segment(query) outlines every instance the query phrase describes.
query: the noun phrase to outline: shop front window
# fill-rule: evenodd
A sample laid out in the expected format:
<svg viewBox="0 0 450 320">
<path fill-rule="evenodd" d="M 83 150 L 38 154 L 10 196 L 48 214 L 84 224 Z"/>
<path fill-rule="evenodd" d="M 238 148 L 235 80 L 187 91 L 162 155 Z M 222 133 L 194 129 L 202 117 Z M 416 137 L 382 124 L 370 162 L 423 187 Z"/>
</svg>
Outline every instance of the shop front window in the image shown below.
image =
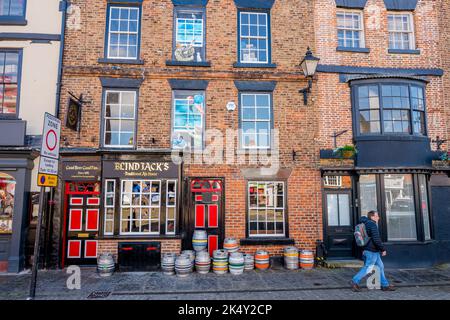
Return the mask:
<svg viewBox="0 0 450 320">
<path fill-rule="evenodd" d="M 13 177 L 5 173 L 0 172 L 0 234 L 8 234 L 12 233 L 12 226 L 14 210 L 14 202 L 16 182 Z"/>
<path fill-rule="evenodd" d="M 166 201 L 166 234 L 175 234 L 176 210 L 176 195 L 177 181 L 175 180 L 169 180 L 168 182 L 167 180 Z"/>
<path fill-rule="evenodd" d="M 421 174 L 382 174 L 380 175 L 370 174 L 368 175 L 360 175 L 359 180 L 359 192 L 360 212 L 361 216 L 366 216 L 369 211 L 374 210 L 379 212 L 381 219 L 379 226 L 387 241 L 404 241 L 431 240 L 431 228 L 429 207 L 427 175 Z M 378 195 L 384 199 L 379 199 Z"/>
<path fill-rule="evenodd" d="M 112 235 L 114 231 L 114 226 L 115 204 L 115 180 L 106 180 L 105 183 L 105 197 L 104 199 L 105 215 L 104 235 Z"/>
<path fill-rule="evenodd" d="M 173 92 L 173 113 L 172 136 L 172 147 L 178 149 L 203 149 L 205 122 L 205 95 L 203 91 L 185 91 L 182 90 Z"/>
<path fill-rule="evenodd" d="M 284 182 L 249 182 L 248 187 L 249 204 L 248 221 L 249 235 L 250 237 L 265 236 L 285 236 L 285 191 Z"/>
<path fill-rule="evenodd" d="M 122 180 L 121 197 L 121 234 L 160 234 L 160 229 L 161 194 L 161 181 L 155 180 Z"/>
<path fill-rule="evenodd" d="M 392 174 L 388 175 L 384 175 L 384 186 L 387 226 L 387 232 L 388 240 L 393 241 L 398 241 L 417 240 L 416 225 L 416 218 L 414 202 L 413 178 L 411 174 Z"/>
</svg>

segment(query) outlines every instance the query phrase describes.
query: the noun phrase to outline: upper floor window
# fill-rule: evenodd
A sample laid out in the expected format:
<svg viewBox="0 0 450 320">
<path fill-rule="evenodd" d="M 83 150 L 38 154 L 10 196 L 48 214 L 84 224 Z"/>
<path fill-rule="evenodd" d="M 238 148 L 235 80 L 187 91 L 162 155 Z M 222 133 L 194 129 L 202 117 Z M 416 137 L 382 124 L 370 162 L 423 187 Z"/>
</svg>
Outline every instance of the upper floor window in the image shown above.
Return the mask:
<svg viewBox="0 0 450 320">
<path fill-rule="evenodd" d="M 18 113 L 18 75 L 20 66 L 19 65 L 19 53 L 12 51 L 0 51 L 0 116 L 16 116 Z"/>
<path fill-rule="evenodd" d="M 239 63 L 262 64 L 270 64 L 270 52 L 269 48 L 270 44 L 269 15 L 267 12 L 249 12 L 239 11 Z"/>
<path fill-rule="evenodd" d="M 364 35 L 362 17 L 362 12 L 339 11 L 337 14 L 337 21 L 338 43 L 338 47 L 355 48 L 361 48 L 365 46 L 364 41 Z"/>
<path fill-rule="evenodd" d="M 414 29 L 413 24 L 412 14 L 408 13 L 398 13 L 394 14 L 388 14 L 388 21 L 389 43 L 389 49 L 411 50 L 415 49 Z"/>
<path fill-rule="evenodd" d="M 25 1 L 27 0 L 0 0 L 0 17 L 2 16 L 23 17 L 25 16 Z"/>
<path fill-rule="evenodd" d="M 175 90 L 173 93 L 173 107 L 172 140 L 172 147 L 182 149 L 186 148 L 191 149 L 201 149 L 203 148 L 205 124 L 205 95 L 204 91 Z"/>
<path fill-rule="evenodd" d="M 174 37 L 173 60 L 184 62 L 205 62 L 205 12 L 204 8 L 194 9 L 180 7 L 176 7 L 175 11 L 174 24 L 175 35 Z"/>
<path fill-rule="evenodd" d="M 241 121 L 240 125 L 241 129 L 241 147 L 245 149 L 269 149 L 271 146 L 272 111 L 271 100 L 271 93 L 241 93 L 240 100 L 241 101 L 240 105 Z"/>
<path fill-rule="evenodd" d="M 140 7 L 114 6 L 110 5 L 109 8 L 109 16 L 107 28 L 107 39 L 106 54 L 108 59 L 118 59 L 137 60 L 139 56 L 140 42 L 139 38 L 140 28 Z"/>
<path fill-rule="evenodd" d="M 356 130 L 359 135 L 372 134 L 403 134 L 426 135 L 425 107 L 424 88 L 421 84 L 417 83 L 385 82 L 380 83 L 373 83 L 355 86 L 355 104 L 357 115 L 357 126 Z"/>
<path fill-rule="evenodd" d="M 106 147 L 125 147 L 130 148 L 135 145 L 136 110 L 136 101 L 137 91 L 127 91 L 105 90 L 105 97 L 104 119 L 103 132 L 104 130 L 103 145 Z"/>
</svg>

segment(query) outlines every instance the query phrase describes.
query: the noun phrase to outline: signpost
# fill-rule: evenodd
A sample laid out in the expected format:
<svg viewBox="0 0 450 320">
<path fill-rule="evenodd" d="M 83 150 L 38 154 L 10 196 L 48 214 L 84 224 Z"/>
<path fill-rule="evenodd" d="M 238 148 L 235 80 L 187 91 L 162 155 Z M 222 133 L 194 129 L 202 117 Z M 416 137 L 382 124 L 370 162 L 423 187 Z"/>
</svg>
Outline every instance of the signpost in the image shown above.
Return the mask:
<svg viewBox="0 0 450 320">
<path fill-rule="evenodd" d="M 44 203 L 44 195 L 46 187 L 56 187 L 58 180 L 58 165 L 59 153 L 60 135 L 61 123 L 59 119 L 47 113 L 45 113 L 39 166 L 37 184 L 41 187 L 39 201 L 38 221 L 37 221 L 32 272 L 30 286 L 29 299 L 33 299 L 35 294 L 38 266 L 40 251 L 40 244 L 41 228 Z"/>
</svg>

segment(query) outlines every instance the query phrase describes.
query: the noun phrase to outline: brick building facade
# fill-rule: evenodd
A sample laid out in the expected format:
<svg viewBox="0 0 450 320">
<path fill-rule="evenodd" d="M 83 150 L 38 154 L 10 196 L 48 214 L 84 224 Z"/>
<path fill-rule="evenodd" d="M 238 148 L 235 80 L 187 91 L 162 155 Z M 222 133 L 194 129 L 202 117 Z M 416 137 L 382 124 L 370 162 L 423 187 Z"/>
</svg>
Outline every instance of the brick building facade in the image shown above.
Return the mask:
<svg viewBox="0 0 450 320">
<path fill-rule="evenodd" d="M 379 210 L 385 223 L 381 229 L 396 257 L 389 262 L 413 264 L 422 259 L 426 264 L 441 261 L 435 257 L 448 245 L 436 228 L 434 193 L 445 192 L 447 168 L 431 163 L 440 156 L 431 140 L 438 136 L 445 139 L 448 135 L 443 72 L 442 28 L 447 28 L 440 14 L 441 1 L 337 0 L 258 0 L 168 0 L 158 1 L 136 0 L 73 0 L 66 35 L 60 116 L 64 122 L 70 113 L 69 106 L 81 104 L 82 115 L 78 130 L 64 128 L 62 134 L 62 177 L 58 194 L 53 236 L 54 260 L 60 264 L 96 262 L 93 257 L 102 252 L 118 253 L 118 243 L 159 241 L 162 252 L 176 252 L 190 248 L 194 228 L 206 228 L 211 236 L 210 249 L 221 247 L 224 237 L 237 237 L 243 251 L 252 253 L 261 248 L 279 256 L 286 245 L 295 245 L 303 249 L 315 249 L 317 240 L 323 241 L 331 257 L 350 258 L 359 255 L 353 243 L 351 229 L 368 208 Z M 193 163 L 188 160 L 165 171 L 153 169 L 170 162 L 172 151 L 189 144 L 192 150 L 204 149 L 203 163 Z M 308 82 L 299 65 L 308 47 L 321 59 L 305 105 L 300 90 L 308 86 Z M 269 172 L 260 169 L 265 165 L 249 161 L 254 150 L 268 150 L 279 169 Z M 359 152 L 355 158 L 342 159 L 331 149 L 353 143 Z M 207 150 L 222 138 L 208 139 L 211 133 L 221 134 L 229 149 L 212 155 Z M 207 162 L 222 155 L 226 158 L 242 154 L 246 161 L 214 163 Z M 242 129 L 232 141 L 226 137 L 230 130 Z M 335 143 L 332 136 L 344 130 Z"/>
</svg>

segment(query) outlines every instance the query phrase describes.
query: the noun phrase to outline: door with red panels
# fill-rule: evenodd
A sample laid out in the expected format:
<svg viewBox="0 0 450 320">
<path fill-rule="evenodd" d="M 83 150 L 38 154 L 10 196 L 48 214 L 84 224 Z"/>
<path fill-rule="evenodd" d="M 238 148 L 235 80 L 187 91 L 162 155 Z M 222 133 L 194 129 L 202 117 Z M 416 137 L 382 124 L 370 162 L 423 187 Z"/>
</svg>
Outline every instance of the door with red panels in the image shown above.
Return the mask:
<svg viewBox="0 0 450 320">
<path fill-rule="evenodd" d="M 64 259 L 63 260 L 65 265 L 85 265 L 96 264 L 98 245 L 97 241 L 99 232 L 100 222 L 100 186 L 96 183 L 66 183 L 66 190 L 65 221 Z"/>
<path fill-rule="evenodd" d="M 208 250 L 211 256 L 214 250 L 221 248 L 223 244 L 224 228 L 224 212 L 223 201 L 224 183 L 223 179 L 217 178 L 191 178 L 189 181 L 189 213 L 186 239 L 184 248 L 192 248 L 192 237 L 195 230 L 198 229 L 206 230 L 208 235 Z"/>
</svg>

